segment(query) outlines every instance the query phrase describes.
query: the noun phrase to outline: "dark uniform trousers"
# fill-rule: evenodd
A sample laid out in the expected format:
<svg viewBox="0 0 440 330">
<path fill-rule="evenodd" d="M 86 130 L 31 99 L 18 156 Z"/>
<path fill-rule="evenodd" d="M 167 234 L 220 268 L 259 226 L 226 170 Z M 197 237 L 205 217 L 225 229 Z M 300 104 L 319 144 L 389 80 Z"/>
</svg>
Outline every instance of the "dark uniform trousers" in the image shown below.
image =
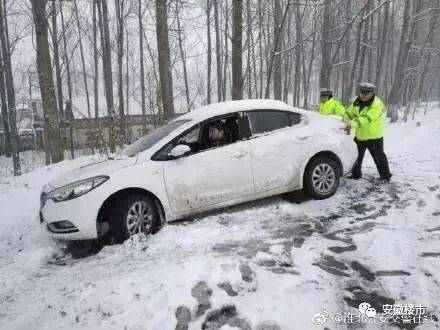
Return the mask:
<svg viewBox="0 0 440 330">
<path fill-rule="evenodd" d="M 366 149 L 368 149 L 374 161 L 380 176 L 383 179 L 388 179 L 392 176 L 390 172 L 387 158 L 384 152 L 383 143 L 383 138 L 376 139 L 364 141 L 360 141 L 355 138 L 354 140 L 357 146 L 358 152 L 358 156 L 352 170 L 352 174 L 353 178 L 358 178 L 362 177 L 361 168 Z"/>
</svg>

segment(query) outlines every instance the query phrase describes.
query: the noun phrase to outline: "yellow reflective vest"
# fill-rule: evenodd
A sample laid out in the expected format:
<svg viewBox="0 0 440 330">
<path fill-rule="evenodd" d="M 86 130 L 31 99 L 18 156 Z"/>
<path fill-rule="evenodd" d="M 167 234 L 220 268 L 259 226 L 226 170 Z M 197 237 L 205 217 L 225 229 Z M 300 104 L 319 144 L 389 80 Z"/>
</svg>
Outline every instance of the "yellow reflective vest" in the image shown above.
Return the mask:
<svg viewBox="0 0 440 330">
<path fill-rule="evenodd" d="M 346 113 L 346 118 L 351 121 L 355 121 L 358 127 L 355 130 L 355 135 L 358 141 L 363 141 L 382 138 L 383 136 L 383 121 L 382 117 L 385 111 L 385 107 L 382 101 L 376 96 L 374 96 L 374 99 L 370 106 L 365 106 L 361 109 L 360 105 L 356 105 L 355 106 L 356 102 L 351 103 Z"/>
<path fill-rule="evenodd" d="M 345 113 L 345 109 L 341 102 L 338 100 L 333 98 L 329 98 L 326 102 L 322 103 L 320 103 L 319 108 L 319 112 L 324 115 L 337 115 L 343 117 L 344 117 Z"/>
</svg>

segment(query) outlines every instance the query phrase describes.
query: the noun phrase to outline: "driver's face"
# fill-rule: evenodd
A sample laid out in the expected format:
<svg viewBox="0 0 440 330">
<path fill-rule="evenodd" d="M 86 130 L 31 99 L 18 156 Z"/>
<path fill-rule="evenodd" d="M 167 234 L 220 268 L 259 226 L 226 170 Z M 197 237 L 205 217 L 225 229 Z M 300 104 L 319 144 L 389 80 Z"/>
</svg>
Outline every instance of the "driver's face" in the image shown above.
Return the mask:
<svg viewBox="0 0 440 330">
<path fill-rule="evenodd" d="M 209 137 L 210 141 L 214 142 L 218 142 L 219 141 L 223 138 L 224 134 L 224 130 L 219 128 L 211 127 L 209 131 Z"/>
</svg>

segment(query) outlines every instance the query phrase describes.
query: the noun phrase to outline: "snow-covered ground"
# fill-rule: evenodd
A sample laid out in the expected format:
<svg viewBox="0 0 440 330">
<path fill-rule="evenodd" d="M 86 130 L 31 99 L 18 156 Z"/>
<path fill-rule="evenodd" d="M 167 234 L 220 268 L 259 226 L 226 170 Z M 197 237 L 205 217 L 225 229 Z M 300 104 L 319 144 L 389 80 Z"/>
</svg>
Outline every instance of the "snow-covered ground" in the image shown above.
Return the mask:
<svg viewBox="0 0 440 330">
<path fill-rule="evenodd" d="M 418 114 L 416 121 L 388 125 L 385 147 L 393 174 L 392 183 L 383 185 L 376 181 L 377 173 L 370 156 L 364 161 L 364 179 L 357 181 L 343 179 L 336 195 L 330 199 L 321 201 L 305 201 L 297 194 L 272 198 L 231 208 L 189 221 L 166 225 L 158 234 L 148 237 L 137 236 L 121 245 L 105 246 L 98 252 L 82 258 L 75 258 L 76 249 L 68 249 L 53 242 L 39 225 L 38 214 L 40 188 L 48 181 L 62 173 L 90 161 L 90 156 L 37 169 L 18 178 L 0 176 L 0 329 L 187 329 L 254 329 L 343 329 L 348 328 L 387 329 L 394 327 L 413 328 L 401 320 L 380 320 L 378 315 L 368 323 L 348 324 L 348 320 L 336 322 L 342 314 L 359 315 L 359 304 L 366 301 L 379 312 L 384 305 L 424 305 L 428 318 L 416 328 L 438 330 L 440 279 L 440 109 L 434 108 L 425 116 Z M 322 325 L 313 324 L 312 318 L 317 313 L 330 318 Z"/>
</svg>

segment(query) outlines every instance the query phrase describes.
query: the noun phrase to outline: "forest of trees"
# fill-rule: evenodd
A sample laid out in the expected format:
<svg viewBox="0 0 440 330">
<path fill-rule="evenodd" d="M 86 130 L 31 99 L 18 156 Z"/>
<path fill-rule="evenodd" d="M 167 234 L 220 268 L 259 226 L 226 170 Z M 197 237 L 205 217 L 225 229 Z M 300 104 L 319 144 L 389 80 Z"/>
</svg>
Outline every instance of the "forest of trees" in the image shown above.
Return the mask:
<svg viewBox="0 0 440 330">
<path fill-rule="evenodd" d="M 63 160 L 65 147 L 60 140 L 61 123 L 71 121 L 74 117 L 97 118 L 107 115 L 117 128 L 117 134 L 110 134 L 108 145 L 112 153 L 119 140 L 126 142 L 124 117 L 131 113 L 129 99 L 139 104 L 142 115 L 157 114 L 164 120 L 204 104 L 232 99 L 271 98 L 282 100 L 291 105 L 313 110 L 322 87 L 330 88 L 347 105 L 355 95 L 359 81 L 368 81 L 377 85 L 379 94 L 388 104 L 389 116 L 396 121 L 399 108 L 406 119 L 412 108 L 421 101 L 436 99 L 440 94 L 440 43 L 439 32 L 440 0 L 157 0 L 0 0 L 0 87 L 1 111 L 6 140 L 8 157 L 12 155 L 15 175 L 20 174 L 20 167 L 15 109 L 18 94 L 22 99 L 33 93 L 41 97 L 43 104 L 48 163 Z M 27 65 L 23 65 L 23 53 L 17 49 L 26 49 Z M 80 106 L 76 103 L 79 98 L 87 101 Z M 69 152 L 74 155 L 74 145 Z"/>
</svg>

